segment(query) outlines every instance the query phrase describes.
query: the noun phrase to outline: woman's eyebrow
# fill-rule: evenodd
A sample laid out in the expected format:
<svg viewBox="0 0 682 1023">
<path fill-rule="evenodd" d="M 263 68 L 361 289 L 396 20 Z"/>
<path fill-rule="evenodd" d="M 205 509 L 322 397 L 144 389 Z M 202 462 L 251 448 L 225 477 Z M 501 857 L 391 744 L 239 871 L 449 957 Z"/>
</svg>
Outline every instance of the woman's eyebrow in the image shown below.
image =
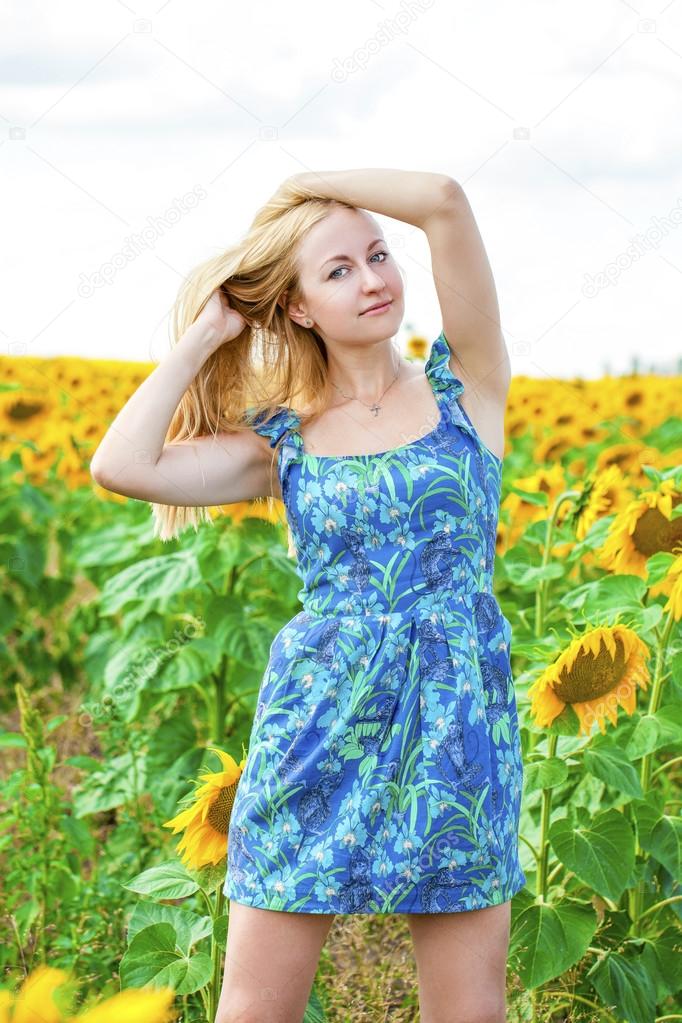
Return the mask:
<svg viewBox="0 0 682 1023">
<path fill-rule="evenodd" d="M 349 256 L 344 254 L 332 256 L 328 259 L 320 266 L 321 270 L 328 262 L 338 260 L 349 260 L 352 258 Z M 383 239 L 379 238 L 381 239 L 376 239 L 369 244 L 367 248 L 368 253 L 373 246 L 379 243 L 383 243 Z"/>
</svg>

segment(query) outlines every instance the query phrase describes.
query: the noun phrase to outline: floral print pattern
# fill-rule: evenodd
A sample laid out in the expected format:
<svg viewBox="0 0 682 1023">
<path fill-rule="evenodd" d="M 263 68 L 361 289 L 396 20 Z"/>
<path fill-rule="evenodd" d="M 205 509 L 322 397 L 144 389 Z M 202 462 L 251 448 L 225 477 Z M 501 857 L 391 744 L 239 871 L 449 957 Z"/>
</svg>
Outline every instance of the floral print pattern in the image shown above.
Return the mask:
<svg viewBox="0 0 682 1023">
<path fill-rule="evenodd" d="M 433 344 L 425 368 L 440 413 L 436 427 L 420 439 L 387 451 L 368 455 L 320 456 L 305 452 L 297 414 L 287 407 L 253 420 L 253 428 L 279 447 L 278 466 L 284 504 L 296 547 L 302 609 L 275 635 L 259 692 L 244 771 L 238 785 L 229 827 L 225 895 L 236 902 L 276 910 L 321 913 L 438 913 L 476 909 L 508 901 L 526 882 L 518 856 L 518 827 L 523 775 L 520 738 L 510 658 L 511 626 L 492 591 L 502 461 L 483 444 L 458 399 L 465 386 L 450 372 L 450 347 L 442 332 Z"/>
</svg>

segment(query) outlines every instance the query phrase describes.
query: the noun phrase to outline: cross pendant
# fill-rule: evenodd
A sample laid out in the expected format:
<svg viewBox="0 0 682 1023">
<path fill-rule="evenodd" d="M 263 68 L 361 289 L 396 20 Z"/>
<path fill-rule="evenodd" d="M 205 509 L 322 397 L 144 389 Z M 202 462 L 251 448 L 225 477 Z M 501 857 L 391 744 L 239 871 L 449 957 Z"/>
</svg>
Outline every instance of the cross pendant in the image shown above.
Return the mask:
<svg viewBox="0 0 682 1023">
<path fill-rule="evenodd" d="M 380 410 L 381 406 L 377 404 L 375 404 L 370 407 L 370 410 L 374 413 L 375 417 L 378 415 L 378 411 Z"/>
</svg>

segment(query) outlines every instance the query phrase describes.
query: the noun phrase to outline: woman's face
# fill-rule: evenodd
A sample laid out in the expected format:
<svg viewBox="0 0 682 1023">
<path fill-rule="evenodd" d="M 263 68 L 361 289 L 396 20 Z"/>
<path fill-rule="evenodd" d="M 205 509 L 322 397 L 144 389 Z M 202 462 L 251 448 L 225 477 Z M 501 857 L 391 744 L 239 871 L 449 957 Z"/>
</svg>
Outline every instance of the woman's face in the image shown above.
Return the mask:
<svg viewBox="0 0 682 1023">
<path fill-rule="evenodd" d="M 300 303 L 289 303 L 289 315 L 302 326 L 306 326 L 306 317 L 312 319 L 314 328 L 325 341 L 347 343 L 385 339 L 396 335 L 404 314 L 404 295 L 402 278 L 377 224 L 367 211 L 336 208 L 328 217 L 314 225 L 300 244 L 297 255 L 302 296 Z M 368 315 L 365 310 L 382 301 L 391 302 L 387 310 Z"/>
</svg>

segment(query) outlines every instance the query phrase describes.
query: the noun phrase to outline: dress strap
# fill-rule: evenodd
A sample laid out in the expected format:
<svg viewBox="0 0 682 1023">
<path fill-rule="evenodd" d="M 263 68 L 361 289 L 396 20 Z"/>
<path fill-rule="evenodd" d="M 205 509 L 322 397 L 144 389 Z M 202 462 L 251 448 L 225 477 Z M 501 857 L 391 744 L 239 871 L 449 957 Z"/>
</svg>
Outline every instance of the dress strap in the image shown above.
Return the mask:
<svg viewBox="0 0 682 1023">
<path fill-rule="evenodd" d="M 300 418 L 294 410 L 284 407 L 280 407 L 274 411 L 270 410 L 255 414 L 254 409 L 250 407 L 246 412 L 245 416 L 247 424 L 257 433 L 269 439 L 270 447 L 274 448 L 281 438 L 287 434 L 296 435 L 300 424 Z"/>
<path fill-rule="evenodd" d="M 475 444 L 479 459 L 484 453 L 491 458 L 499 470 L 502 464 L 501 460 L 485 446 L 459 399 L 465 388 L 463 382 L 452 373 L 449 363 L 451 350 L 443 331 L 433 343 L 425 368 L 426 373 L 430 380 L 438 401 L 443 403 L 448 412 L 450 420 L 471 436 Z M 486 473 L 481 460 L 480 470 L 482 478 L 486 479 Z"/>
<path fill-rule="evenodd" d="M 256 415 L 252 407 L 246 411 L 246 423 L 258 434 L 268 438 L 270 447 L 274 449 L 280 441 L 282 442 L 278 452 L 277 460 L 280 483 L 285 504 L 288 498 L 288 469 L 294 461 L 303 461 L 303 441 L 299 431 L 300 417 L 292 408 L 280 407 L 272 413 L 267 411 Z"/>
<path fill-rule="evenodd" d="M 464 384 L 452 373 L 449 363 L 451 355 L 451 350 L 442 330 L 437 339 L 433 342 L 428 359 L 425 365 L 425 371 L 431 382 L 434 392 L 448 392 L 445 396 L 449 399 L 458 397 L 464 390 Z"/>
</svg>

